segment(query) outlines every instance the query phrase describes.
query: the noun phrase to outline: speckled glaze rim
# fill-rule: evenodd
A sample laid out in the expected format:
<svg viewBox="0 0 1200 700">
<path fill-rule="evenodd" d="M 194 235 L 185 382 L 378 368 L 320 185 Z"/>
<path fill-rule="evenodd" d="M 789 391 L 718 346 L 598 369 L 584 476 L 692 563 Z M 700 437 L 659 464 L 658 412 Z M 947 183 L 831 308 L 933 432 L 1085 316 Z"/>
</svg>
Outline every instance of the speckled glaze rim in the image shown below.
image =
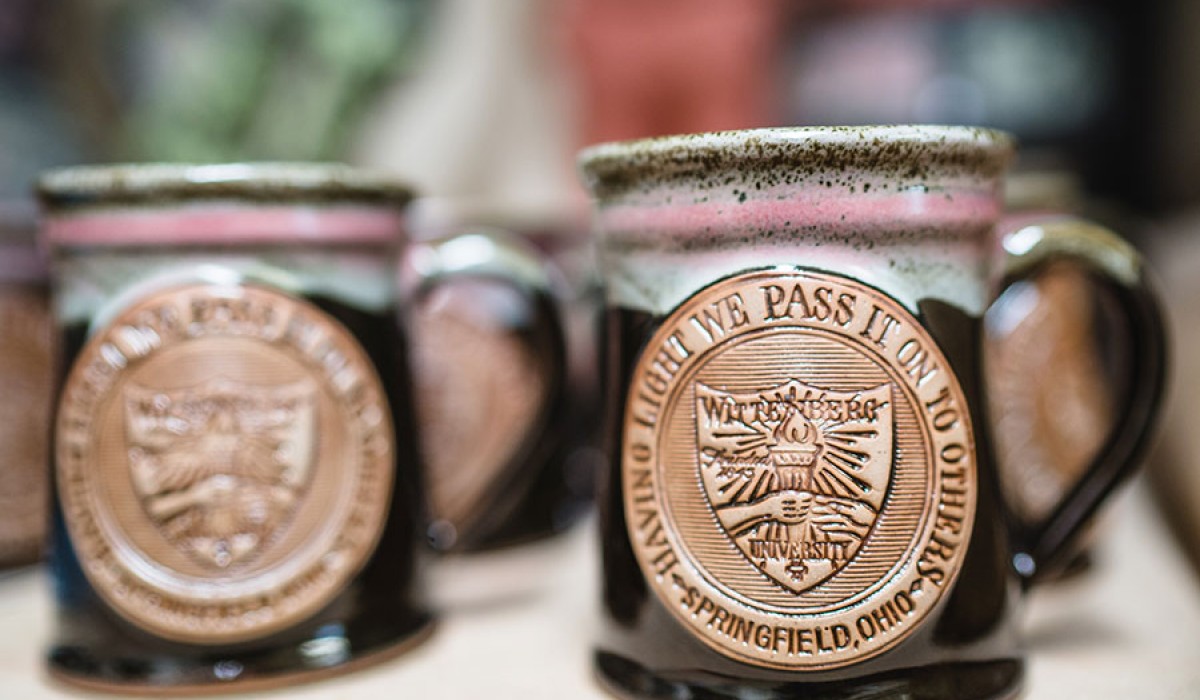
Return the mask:
<svg viewBox="0 0 1200 700">
<path fill-rule="evenodd" d="M 147 205 L 185 201 L 234 200 L 261 203 L 327 202 L 378 203 L 402 207 L 412 199 L 412 190 L 391 175 L 336 163 L 308 163 L 264 162 L 256 163 L 194 164 L 158 163 L 79 166 L 48 171 L 37 180 L 35 191 L 44 208 L 51 213 L 82 207 L 113 205 Z"/>
<path fill-rule="evenodd" d="M 999 176 L 1011 161 L 1015 150 L 1015 138 L 1002 131 L 978 127 L 931 125 L 877 125 L 786 127 L 690 134 L 599 144 L 582 150 L 577 160 L 586 185 L 600 200 L 633 189 L 681 182 L 692 178 L 735 169 L 745 176 L 787 170 L 822 172 L 861 170 L 897 174 L 907 178 L 957 174 L 969 174 L 987 178 Z"/>
</svg>

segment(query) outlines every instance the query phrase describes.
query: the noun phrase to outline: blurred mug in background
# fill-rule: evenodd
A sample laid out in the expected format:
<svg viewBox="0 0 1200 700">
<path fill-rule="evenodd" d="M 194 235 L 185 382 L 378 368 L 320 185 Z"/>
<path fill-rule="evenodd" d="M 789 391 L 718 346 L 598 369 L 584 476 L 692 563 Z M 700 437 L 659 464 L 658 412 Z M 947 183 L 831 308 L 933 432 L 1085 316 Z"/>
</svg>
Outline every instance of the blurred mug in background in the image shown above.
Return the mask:
<svg viewBox="0 0 1200 700">
<path fill-rule="evenodd" d="M 50 567 L 56 583 L 56 623 L 47 659 L 52 675 L 77 685 L 117 692 L 244 688 L 293 682 L 399 653 L 426 636 L 432 619 L 416 595 L 421 492 L 420 466 L 404 337 L 396 321 L 395 264 L 405 236 L 403 213 L 411 194 L 391 178 L 338 165 L 231 164 L 227 165 L 135 165 L 66 169 L 45 175 L 38 186 L 44 206 L 43 239 L 52 254 L 55 309 L 63 352 L 52 455 L 54 489 Z"/>
<path fill-rule="evenodd" d="M 424 199 L 417 204 L 414 229 L 425 239 L 411 247 L 403 262 L 402 279 L 411 301 L 407 316 L 413 330 L 415 391 L 427 469 L 430 517 L 427 534 L 432 547 L 447 554 L 470 554 L 479 565 L 492 561 L 485 580 L 488 598 L 498 594 L 506 567 L 485 553 L 506 554 L 515 546 L 540 542 L 576 523 L 590 505 L 595 468 L 599 460 L 595 397 L 599 391 L 594 352 L 595 280 L 578 228 L 528 220 L 500 211 L 471 211 L 461 203 Z M 458 591 L 473 599 L 470 582 L 481 578 L 459 571 L 460 557 L 453 564 L 441 561 L 433 570 L 435 592 Z M 525 560 L 509 578 L 517 589 L 536 584 Z"/>
<path fill-rule="evenodd" d="M 35 244 L 36 227 L 32 200 L 0 202 L 0 387 L 4 388 L 0 400 L 0 568 L 35 562 L 41 556 L 47 515 L 46 466 L 52 386 L 52 326 L 49 306 L 47 271 Z"/>
</svg>

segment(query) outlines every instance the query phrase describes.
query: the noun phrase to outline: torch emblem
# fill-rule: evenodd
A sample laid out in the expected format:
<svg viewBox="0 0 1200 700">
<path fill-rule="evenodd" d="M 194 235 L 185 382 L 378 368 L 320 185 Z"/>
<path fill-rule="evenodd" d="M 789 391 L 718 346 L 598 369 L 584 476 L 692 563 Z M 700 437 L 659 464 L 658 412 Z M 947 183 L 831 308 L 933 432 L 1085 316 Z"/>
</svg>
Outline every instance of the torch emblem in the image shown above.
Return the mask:
<svg viewBox="0 0 1200 700">
<path fill-rule="evenodd" d="M 893 423 L 890 384 L 853 391 L 834 391 L 791 379 L 784 384 L 752 392 L 726 392 L 696 382 L 696 434 L 700 481 L 720 526 L 752 564 L 777 583 L 796 593 L 812 588 L 844 567 L 856 554 L 882 508 L 891 473 Z"/>
</svg>

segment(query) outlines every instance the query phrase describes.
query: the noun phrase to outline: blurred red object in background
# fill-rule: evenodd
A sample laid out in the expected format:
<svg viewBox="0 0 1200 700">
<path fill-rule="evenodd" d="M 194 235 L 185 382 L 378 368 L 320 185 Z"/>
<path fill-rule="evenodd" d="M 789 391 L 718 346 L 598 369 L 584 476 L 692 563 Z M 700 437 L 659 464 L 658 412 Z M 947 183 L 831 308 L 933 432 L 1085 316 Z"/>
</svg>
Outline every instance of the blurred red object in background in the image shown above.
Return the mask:
<svg viewBox="0 0 1200 700">
<path fill-rule="evenodd" d="M 785 35 L 784 6 L 775 0 L 658 0 L 579 0 L 566 18 L 569 44 L 578 70 L 580 136 L 583 144 L 677 133 L 769 126 L 777 121 L 778 55 Z"/>
</svg>

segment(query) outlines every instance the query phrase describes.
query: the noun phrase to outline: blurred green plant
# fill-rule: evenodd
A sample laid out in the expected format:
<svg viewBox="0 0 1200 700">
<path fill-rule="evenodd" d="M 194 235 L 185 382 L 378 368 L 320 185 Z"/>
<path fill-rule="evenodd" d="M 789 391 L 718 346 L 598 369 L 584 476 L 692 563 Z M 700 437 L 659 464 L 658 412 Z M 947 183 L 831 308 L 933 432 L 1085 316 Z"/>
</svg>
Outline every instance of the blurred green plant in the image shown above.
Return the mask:
<svg viewBox="0 0 1200 700">
<path fill-rule="evenodd" d="M 91 42 L 102 54 L 101 61 L 115 104 L 114 133 L 105 135 L 107 158 L 164 161 L 293 160 L 339 159 L 358 125 L 382 89 L 411 69 L 428 10 L 426 0 L 188 0 L 163 3 L 150 0 L 108 0 L 81 11 L 96 14 L 86 26 L 102 34 Z"/>
</svg>

